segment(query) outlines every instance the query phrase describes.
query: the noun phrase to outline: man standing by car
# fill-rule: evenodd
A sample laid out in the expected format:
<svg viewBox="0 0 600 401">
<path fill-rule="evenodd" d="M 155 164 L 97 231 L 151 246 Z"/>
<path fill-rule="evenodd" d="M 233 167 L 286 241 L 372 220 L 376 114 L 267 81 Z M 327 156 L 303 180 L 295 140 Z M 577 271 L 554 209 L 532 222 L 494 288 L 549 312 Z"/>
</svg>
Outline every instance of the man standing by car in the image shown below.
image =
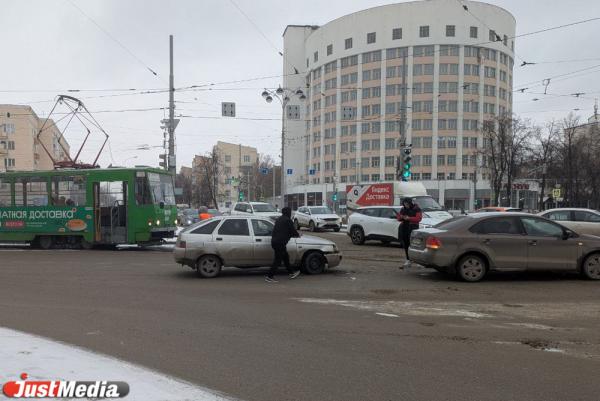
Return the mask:
<svg viewBox="0 0 600 401">
<path fill-rule="evenodd" d="M 274 276 L 282 262 L 282 260 L 289 274 L 290 279 L 293 279 L 299 276 L 300 272 L 299 270 L 294 271 L 290 264 L 289 257 L 287 250 L 287 244 L 291 238 L 301 237 L 295 228 L 291 218 L 291 209 L 285 206 L 282 210 L 282 215 L 276 220 L 272 235 L 271 245 L 274 251 L 274 256 L 273 263 L 264 281 L 275 283 L 276 281 Z"/>
<path fill-rule="evenodd" d="M 419 224 L 422 218 L 422 212 L 418 205 L 416 205 L 410 197 L 406 197 L 401 201 L 403 206 L 397 216 L 397 218 L 401 223 L 400 230 L 403 246 L 405 251 L 406 259 L 405 263 L 398 268 L 403 269 L 411 266 L 411 263 L 409 259 L 408 251 L 412 230 L 419 228 Z"/>
<path fill-rule="evenodd" d="M 275 221 L 275 225 L 271 239 L 271 246 L 275 253 L 273 257 L 273 263 L 269 272 L 265 278 L 265 281 L 269 283 L 276 283 L 275 276 L 282 260 L 292 280 L 300 275 L 300 270 L 294 270 L 290 264 L 290 257 L 287 252 L 287 244 L 290 240 L 290 238 L 297 238 L 301 236 L 296 229 L 292 220 L 292 209 L 285 207 L 281 210 L 281 215 Z"/>
</svg>

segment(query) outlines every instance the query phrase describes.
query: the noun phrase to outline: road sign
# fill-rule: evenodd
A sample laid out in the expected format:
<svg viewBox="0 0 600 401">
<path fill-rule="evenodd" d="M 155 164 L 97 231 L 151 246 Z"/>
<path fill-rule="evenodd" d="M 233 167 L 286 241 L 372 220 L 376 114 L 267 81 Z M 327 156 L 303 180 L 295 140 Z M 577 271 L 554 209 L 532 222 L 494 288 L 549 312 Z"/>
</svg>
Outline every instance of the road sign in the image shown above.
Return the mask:
<svg viewBox="0 0 600 401">
<path fill-rule="evenodd" d="M 287 175 L 292 175 L 293 173 L 293 169 L 287 169 Z"/>
<path fill-rule="evenodd" d="M 556 188 L 552 190 L 552 196 L 555 200 L 556 199 L 561 197 L 561 190 L 560 188 Z"/>
<path fill-rule="evenodd" d="M 170 124 L 170 120 L 168 119 L 164 119 L 160 122 L 164 125 L 160 127 L 162 128 L 165 129 L 168 129 Z M 177 126 L 180 120 L 178 119 L 174 119 L 174 125 L 173 129 L 175 129 Z"/>
<path fill-rule="evenodd" d="M 268 175 L 269 169 L 267 168 L 261 168 L 260 170 L 261 174 L 266 175 Z"/>
<path fill-rule="evenodd" d="M 309 169 L 309 175 L 315 175 L 316 171 L 315 169 Z"/>
<path fill-rule="evenodd" d="M 287 115 L 287 119 L 293 120 L 297 120 L 300 119 L 300 106 L 298 105 L 287 105 L 287 109 L 286 113 Z"/>
<path fill-rule="evenodd" d="M 235 117 L 235 103 L 233 102 L 222 102 L 222 116 L 227 117 Z"/>
</svg>

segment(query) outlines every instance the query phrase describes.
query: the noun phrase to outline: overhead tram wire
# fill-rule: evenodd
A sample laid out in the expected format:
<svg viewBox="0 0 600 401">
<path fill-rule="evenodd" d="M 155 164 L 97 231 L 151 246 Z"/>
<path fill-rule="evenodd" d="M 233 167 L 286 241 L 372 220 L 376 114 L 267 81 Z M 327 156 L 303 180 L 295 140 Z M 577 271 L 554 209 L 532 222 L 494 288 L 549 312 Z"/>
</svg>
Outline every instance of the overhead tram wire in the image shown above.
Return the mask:
<svg viewBox="0 0 600 401">
<path fill-rule="evenodd" d="M 299 69 L 292 64 L 285 58 L 283 53 L 266 35 L 254 21 L 240 8 L 234 0 L 229 0 L 232 5 L 238 10 L 255 29 L 283 59 L 295 72 L 295 74 L 299 74 Z"/>
<path fill-rule="evenodd" d="M 153 74 L 153 75 L 158 77 L 157 71 L 155 71 L 145 63 L 121 42 L 117 39 L 98 23 L 92 18 L 88 15 L 78 6 L 71 0 L 66 0 L 75 8 L 85 17 L 90 21 L 100 30 L 113 41 L 117 44 L 124 50 L 133 58 L 147 70 Z"/>
</svg>

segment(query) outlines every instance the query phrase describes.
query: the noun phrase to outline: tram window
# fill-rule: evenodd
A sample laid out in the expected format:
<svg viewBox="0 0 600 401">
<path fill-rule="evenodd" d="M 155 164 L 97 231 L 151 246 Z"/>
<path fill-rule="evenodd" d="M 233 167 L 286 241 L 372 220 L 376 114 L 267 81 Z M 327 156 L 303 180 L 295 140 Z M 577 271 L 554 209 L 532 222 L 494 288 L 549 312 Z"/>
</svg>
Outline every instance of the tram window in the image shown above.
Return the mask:
<svg viewBox="0 0 600 401">
<path fill-rule="evenodd" d="M 0 207 L 7 207 L 11 206 L 11 190 L 10 183 L 0 180 Z"/>
<path fill-rule="evenodd" d="M 15 206 L 24 206 L 24 204 L 23 187 L 24 187 L 22 182 L 16 182 L 15 181 L 14 186 Z"/>
<path fill-rule="evenodd" d="M 55 177 L 52 184 L 52 201 L 54 205 L 61 206 L 65 205 L 68 206 L 82 206 L 86 205 L 86 182 L 85 177 L 79 176 L 64 176 L 62 177 Z"/>
<path fill-rule="evenodd" d="M 27 206 L 48 206 L 48 200 L 47 179 L 35 177 L 28 179 L 25 183 L 26 198 Z"/>
<path fill-rule="evenodd" d="M 124 204 L 124 192 L 123 181 L 115 181 L 111 182 L 100 182 L 100 207 L 111 207 Z"/>
<path fill-rule="evenodd" d="M 147 179 L 144 175 L 144 177 L 136 177 L 135 184 L 135 189 L 136 205 L 147 205 L 152 204 L 152 196 L 149 184 Z"/>
</svg>

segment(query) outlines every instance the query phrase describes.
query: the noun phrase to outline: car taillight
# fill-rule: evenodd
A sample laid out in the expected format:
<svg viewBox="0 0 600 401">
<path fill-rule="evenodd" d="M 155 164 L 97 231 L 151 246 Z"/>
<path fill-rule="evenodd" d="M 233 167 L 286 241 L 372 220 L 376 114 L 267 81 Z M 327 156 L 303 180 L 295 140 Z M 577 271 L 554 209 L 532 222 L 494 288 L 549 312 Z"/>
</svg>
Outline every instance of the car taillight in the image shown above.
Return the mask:
<svg viewBox="0 0 600 401">
<path fill-rule="evenodd" d="M 186 241 L 178 241 L 177 243 L 177 247 L 180 248 L 186 248 Z"/>
<path fill-rule="evenodd" d="M 439 238 L 438 238 L 434 236 L 431 236 L 427 238 L 426 243 L 426 248 L 433 249 L 437 249 L 441 248 L 442 244 Z"/>
</svg>

